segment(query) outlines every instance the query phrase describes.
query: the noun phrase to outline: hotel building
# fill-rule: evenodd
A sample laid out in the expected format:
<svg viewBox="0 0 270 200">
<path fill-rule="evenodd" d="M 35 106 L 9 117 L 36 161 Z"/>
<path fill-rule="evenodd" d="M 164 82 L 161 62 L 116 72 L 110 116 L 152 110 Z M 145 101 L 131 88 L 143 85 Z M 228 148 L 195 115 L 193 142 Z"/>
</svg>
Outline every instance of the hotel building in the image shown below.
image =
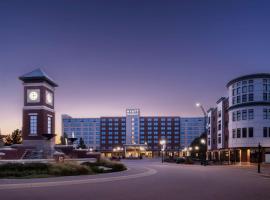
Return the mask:
<svg viewBox="0 0 270 200">
<path fill-rule="evenodd" d="M 237 161 L 238 162 L 254 162 L 257 160 L 258 156 L 257 152 L 259 143 L 262 147 L 263 153 L 263 159 L 268 161 L 270 153 L 270 74 L 253 74 L 251 75 L 242 76 L 232 80 L 227 84 L 228 94 L 228 98 L 225 98 L 217 102 L 217 106 L 208 111 L 208 157 L 213 159 Z M 222 150 L 227 152 L 223 158 L 220 155 Z"/>
<path fill-rule="evenodd" d="M 140 109 L 126 109 L 126 116 L 115 116 L 109 117 L 109 116 L 98 118 L 72 118 L 69 116 L 62 117 L 62 123 L 63 127 L 62 134 L 66 133 L 68 136 L 72 136 L 72 132 L 78 138 L 82 137 L 88 147 L 95 147 L 107 156 L 118 155 L 129 157 L 149 156 L 150 157 L 160 155 L 161 148 L 160 141 L 165 139 L 166 143 L 166 153 L 169 155 L 178 155 L 180 150 L 186 146 L 181 146 L 181 139 L 180 137 L 182 131 L 188 140 L 183 139 L 185 145 L 189 145 L 193 139 L 203 133 L 204 129 L 204 118 L 181 118 L 177 116 L 140 116 Z M 90 140 L 87 135 L 96 136 L 95 140 Z M 91 129 L 86 129 L 83 127 L 89 127 L 87 126 L 96 127 Z M 181 130 L 181 123 L 183 127 Z M 95 144 L 89 142 L 93 141 Z M 188 136 L 190 133 L 191 137 Z"/>
</svg>

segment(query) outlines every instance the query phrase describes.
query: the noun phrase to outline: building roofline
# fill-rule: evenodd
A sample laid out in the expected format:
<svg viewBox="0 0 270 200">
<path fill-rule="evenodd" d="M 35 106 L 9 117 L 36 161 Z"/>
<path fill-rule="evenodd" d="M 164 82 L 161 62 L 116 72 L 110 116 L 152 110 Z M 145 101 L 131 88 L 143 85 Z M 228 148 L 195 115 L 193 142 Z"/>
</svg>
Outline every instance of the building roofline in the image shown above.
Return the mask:
<svg viewBox="0 0 270 200">
<path fill-rule="evenodd" d="M 227 89 L 230 85 L 231 85 L 239 81 L 245 80 L 247 79 L 262 78 L 270 78 L 270 73 L 258 73 L 256 74 L 250 74 L 238 77 L 237 78 L 233 79 L 226 84 Z"/>
<path fill-rule="evenodd" d="M 48 83 L 49 84 L 54 87 L 58 87 L 58 86 L 53 79 L 48 76 L 42 69 L 38 68 L 39 69 L 36 69 L 19 77 L 19 81 L 20 80 L 27 83 L 27 82 L 38 81 L 44 81 Z"/>
<path fill-rule="evenodd" d="M 226 99 L 226 97 L 222 97 L 215 103 L 218 104 L 222 101 Z"/>
</svg>

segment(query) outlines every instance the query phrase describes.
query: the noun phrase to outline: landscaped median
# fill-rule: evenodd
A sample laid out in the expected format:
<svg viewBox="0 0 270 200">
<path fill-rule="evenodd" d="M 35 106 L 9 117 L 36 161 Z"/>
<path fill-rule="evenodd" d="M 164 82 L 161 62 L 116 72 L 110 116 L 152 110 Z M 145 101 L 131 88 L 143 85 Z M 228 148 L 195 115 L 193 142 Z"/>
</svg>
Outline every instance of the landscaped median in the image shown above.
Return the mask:
<svg viewBox="0 0 270 200">
<path fill-rule="evenodd" d="M 77 162 L 73 161 L 58 163 L 6 163 L 0 165 L 0 178 L 37 178 L 61 176 L 89 175 L 101 173 L 105 173 L 116 172 L 126 170 L 126 166 L 119 162 L 111 161 L 103 159 L 97 162 L 85 162 L 80 164 Z"/>
</svg>

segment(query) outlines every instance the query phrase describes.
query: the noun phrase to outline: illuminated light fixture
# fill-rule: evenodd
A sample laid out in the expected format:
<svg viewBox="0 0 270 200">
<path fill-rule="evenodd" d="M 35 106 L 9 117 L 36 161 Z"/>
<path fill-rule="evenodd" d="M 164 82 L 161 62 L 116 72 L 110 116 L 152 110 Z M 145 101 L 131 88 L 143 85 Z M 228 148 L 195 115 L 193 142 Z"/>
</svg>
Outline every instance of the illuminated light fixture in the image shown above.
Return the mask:
<svg viewBox="0 0 270 200">
<path fill-rule="evenodd" d="M 166 144 L 166 140 L 161 140 L 160 143 L 161 145 L 165 145 Z"/>
<path fill-rule="evenodd" d="M 192 149 L 192 147 L 189 147 L 190 152 Z"/>
<path fill-rule="evenodd" d="M 200 140 L 201 144 L 205 144 L 206 143 L 205 139 L 202 139 Z"/>
<path fill-rule="evenodd" d="M 146 149 L 144 147 L 140 147 L 140 151 L 144 151 Z"/>
</svg>

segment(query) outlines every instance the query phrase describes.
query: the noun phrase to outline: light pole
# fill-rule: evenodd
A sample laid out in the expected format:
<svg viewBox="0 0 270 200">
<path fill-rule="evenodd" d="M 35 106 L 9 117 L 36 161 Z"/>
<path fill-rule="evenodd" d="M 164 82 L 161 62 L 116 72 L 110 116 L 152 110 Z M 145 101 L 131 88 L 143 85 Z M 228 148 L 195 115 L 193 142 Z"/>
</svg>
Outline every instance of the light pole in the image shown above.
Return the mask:
<svg viewBox="0 0 270 200">
<path fill-rule="evenodd" d="M 261 169 L 262 155 L 262 147 L 259 142 L 258 147 L 258 173 L 261 173 Z"/>
<path fill-rule="evenodd" d="M 196 103 L 196 107 L 200 108 L 204 116 L 204 132 L 206 136 L 206 138 L 204 139 L 202 138 L 200 142 L 201 142 L 201 144 L 205 145 L 205 149 L 203 157 L 204 166 L 206 164 L 206 160 L 207 148 L 206 144 L 207 132 L 207 115 L 206 111 L 202 105 L 201 103 Z"/>
<path fill-rule="evenodd" d="M 164 139 L 160 141 L 161 148 L 162 156 L 162 164 L 164 161 L 164 153 L 166 146 L 166 139 L 165 141 Z"/>
<path fill-rule="evenodd" d="M 202 160 L 203 160 L 204 166 L 206 165 L 206 152 L 203 153 L 203 155 L 202 155 Z M 206 140 L 202 138 L 200 141 L 201 144 L 204 146 L 204 145 L 206 145 Z M 205 149 L 206 149 L 206 146 L 205 146 Z M 206 150 L 205 150 L 206 151 Z"/>
</svg>

